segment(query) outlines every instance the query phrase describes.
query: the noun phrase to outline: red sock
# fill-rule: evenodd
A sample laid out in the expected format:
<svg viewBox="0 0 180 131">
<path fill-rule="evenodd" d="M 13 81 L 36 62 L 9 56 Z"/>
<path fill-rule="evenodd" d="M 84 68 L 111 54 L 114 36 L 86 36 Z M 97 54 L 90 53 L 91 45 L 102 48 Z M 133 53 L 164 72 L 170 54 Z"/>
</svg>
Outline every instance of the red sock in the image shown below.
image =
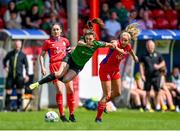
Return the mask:
<svg viewBox="0 0 180 131">
<path fill-rule="evenodd" d="M 74 110 L 75 102 L 74 97 L 74 93 L 67 93 L 67 105 L 69 108 L 70 115 L 74 114 Z"/>
<path fill-rule="evenodd" d="M 56 99 L 57 105 L 59 110 L 60 116 L 64 116 L 63 102 L 63 98 L 62 94 L 58 93 L 57 95 L 56 93 Z"/>
<path fill-rule="evenodd" d="M 102 119 L 102 115 L 106 106 L 106 102 L 98 102 L 97 116 L 95 117 L 98 119 Z"/>
</svg>

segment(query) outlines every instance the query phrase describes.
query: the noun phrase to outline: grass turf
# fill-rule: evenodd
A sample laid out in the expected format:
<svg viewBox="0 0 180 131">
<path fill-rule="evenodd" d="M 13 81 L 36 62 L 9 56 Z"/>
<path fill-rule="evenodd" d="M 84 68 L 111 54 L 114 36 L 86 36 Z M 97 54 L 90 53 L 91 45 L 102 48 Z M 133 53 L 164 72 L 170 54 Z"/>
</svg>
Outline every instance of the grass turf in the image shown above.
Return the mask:
<svg viewBox="0 0 180 131">
<path fill-rule="evenodd" d="M 109 113 L 108 114 L 104 114 L 103 118 L 103 122 L 100 124 L 95 123 L 94 120 L 96 115 L 96 111 L 88 111 L 82 108 L 78 108 L 80 109 L 76 109 L 76 115 L 77 122 L 75 123 L 61 123 L 63 122 L 50 123 L 44 122 L 44 116 L 47 111 L 47 110 L 36 112 L 0 112 L 0 129 L 7 130 L 15 129 L 18 130 L 29 130 L 27 129 L 34 130 L 87 130 L 122 130 L 120 129 L 127 130 L 132 130 L 130 129 L 139 130 L 148 130 L 153 129 L 160 130 L 180 130 L 180 113 L 172 112 L 156 112 L 152 113 L 135 111 L 136 110 L 119 109 L 118 111 Z M 66 114 L 68 113 L 66 109 Z"/>
</svg>

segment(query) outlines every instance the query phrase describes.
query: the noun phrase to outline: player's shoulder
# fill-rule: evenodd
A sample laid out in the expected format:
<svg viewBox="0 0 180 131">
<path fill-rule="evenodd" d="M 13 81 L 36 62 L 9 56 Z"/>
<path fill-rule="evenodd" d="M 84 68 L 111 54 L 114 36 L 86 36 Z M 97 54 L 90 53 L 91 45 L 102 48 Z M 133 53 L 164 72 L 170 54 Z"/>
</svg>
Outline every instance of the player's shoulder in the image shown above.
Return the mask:
<svg viewBox="0 0 180 131">
<path fill-rule="evenodd" d="M 47 44 L 51 42 L 52 41 L 51 37 L 50 39 L 44 40 L 44 44 Z"/>
<path fill-rule="evenodd" d="M 27 56 L 26 55 L 23 51 L 20 51 L 19 54 L 23 56 Z"/>
<path fill-rule="evenodd" d="M 61 37 L 62 40 L 68 42 L 70 41 L 65 37 Z"/>
</svg>

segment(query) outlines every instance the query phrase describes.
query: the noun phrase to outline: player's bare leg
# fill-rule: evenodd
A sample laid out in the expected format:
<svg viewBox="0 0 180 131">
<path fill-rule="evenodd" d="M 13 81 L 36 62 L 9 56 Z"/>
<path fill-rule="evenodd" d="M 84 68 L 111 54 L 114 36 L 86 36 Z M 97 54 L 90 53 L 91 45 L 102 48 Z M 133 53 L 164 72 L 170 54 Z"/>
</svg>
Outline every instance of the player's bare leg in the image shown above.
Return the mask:
<svg viewBox="0 0 180 131">
<path fill-rule="evenodd" d="M 56 100 L 59 111 L 61 121 L 64 122 L 69 122 L 67 118 L 65 116 L 63 102 L 63 83 L 59 81 L 55 81 L 57 82 L 54 82 L 54 84 L 56 88 L 56 93 L 57 91 L 56 96 Z"/>
<path fill-rule="evenodd" d="M 103 96 L 99 102 L 98 103 L 97 115 L 96 116 L 95 122 L 100 123 L 102 122 L 102 115 L 104 111 L 105 107 L 106 109 L 106 104 L 110 97 L 111 93 L 111 81 L 101 81 L 102 88 L 103 92 Z"/>
<path fill-rule="evenodd" d="M 62 80 L 66 85 L 67 93 L 67 104 L 69 108 L 70 115 L 69 116 L 69 120 L 72 122 L 76 122 L 76 120 L 74 114 L 74 105 L 75 107 L 74 103 L 75 105 L 74 94 L 72 83 L 71 79 L 72 81 L 77 75 L 77 73 L 73 70 L 70 69 L 64 76 Z"/>
</svg>

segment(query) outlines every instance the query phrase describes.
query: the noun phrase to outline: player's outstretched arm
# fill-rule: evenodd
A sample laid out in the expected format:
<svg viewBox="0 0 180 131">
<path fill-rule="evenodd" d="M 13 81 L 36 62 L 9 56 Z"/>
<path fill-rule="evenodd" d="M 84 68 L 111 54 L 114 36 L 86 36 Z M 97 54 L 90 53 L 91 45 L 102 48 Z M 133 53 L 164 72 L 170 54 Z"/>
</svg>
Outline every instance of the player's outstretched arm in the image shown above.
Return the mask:
<svg viewBox="0 0 180 131">
<path fill-rule="evenodd" d="M 111 45 L 108 47 L 116 49 L 120 54 L 125 54 L 123 55 L 128 54 L 122 49 L 118 48 L 117 44 L 118 46 L 118 44 L 117 40 L 112 40 L 109 45 Z"/>
<path fill-rule="evenodd" d="M 139 62 L 139 59 L 138 58 L 132 49 L 131 49 L 130 53 L 133 58 L 135 62 Z"/>
<path fill-rule="evenodd" d="M 79 40 L 77 45 L 80 46 L 85 46 L 90 48 L 93 47 L 93 43 L 91 42 L 92 43 L 87 43 L 81 40 Z"/>
<path fill-rule="evenodd" d="M 79 46 L 86 46 L 87 45 L 84 41 L 80 40 L 79 40 L 77 44 Z"/>
</svg>

